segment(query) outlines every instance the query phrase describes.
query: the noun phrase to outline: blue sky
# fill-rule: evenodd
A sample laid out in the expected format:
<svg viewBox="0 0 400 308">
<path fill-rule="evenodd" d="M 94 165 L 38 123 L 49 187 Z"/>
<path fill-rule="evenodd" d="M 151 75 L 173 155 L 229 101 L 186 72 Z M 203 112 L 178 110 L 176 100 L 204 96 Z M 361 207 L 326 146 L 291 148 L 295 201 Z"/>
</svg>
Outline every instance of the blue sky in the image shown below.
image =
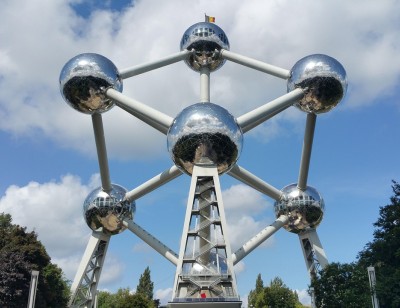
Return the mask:
<svg viewBox="0 0 400 308">
<path fill-rule="evenodd" d="M 372 238 L 373 224 L 378 217 L 379 207 L 389 203 L 392 179 L 398 180 L 400 168 L 396 162 L 400 148 L 396 138 L 400 133 L 399 125 L 400 35 L 400 4 L 396 1 L 250 1 L 155 1 L 104 1 L 101 7 L 96 1 L 18 1 L 4 1 L 0 15 L 0 156 L 0 211 L 12 214 L 15 222 L 36 231 L 54 261 L 62 267 L 68 278 L 72 279 L 85 248 L 90 232 L 81 215 L 82 203 L 91 190 L 100 184 L 91 120 L 89 116 L 76 112 L 63 101 L 59 91 L 58 79 L 62 66 L 75 55 L 86 52 L 96 52 L 109 58 L 120 69 L 158 59 L 177 52 L 182 34 L 191 25 L 204 19 L 204 13 L 216 17 L 216 22 L 230 39 L 231 51 L 288 69 L 298 60 L 310 54 L 323 53 L 336 58 L 346 68 L 349 84 L 347 95 L 343 102 L 331 112 L 318 116 L 308 183 L 318 189 L 325 199 L 326 208 L 325 217 L 317 231 L 330 262 L 351 262 Z M 171 166 L 165 136 L 115 107 L 103 116 L 112 182 L 119 184 L 130 190 Z M 244 147 L 238 163 L 278 189 L 297 181 L 306 114 L 292 107 L 244 136 Z M 135 288 L 141 273 L 149 265 L 155 286 L 155 294 L 165 302 L 170 299 L 175 268 L 129 231 L 112 238 L 100 288 L 114 291 L 120 287 Z M 309 282 L 297 235 L 281 230 L 236 266 L 238 288 L 243 300 L 254 286 L 257 274 L 261 273 L 266 284 L 277 275 L 291 288 L 303 294 Z M 183 108 L 199 101 L 199 76 L 183 63 L 176 64 L 125 80 L 123 93 L 173 117 Z M 211 101 L 229 110 L 236 117 L 286 93 L 286 82 L 228 61 L 221 69 L 211 75 Z M 174 250 L 178 251 L 190 178 L 185 175 L 137 201 L 136 222 Z M 238 247 L 274 220 L 273 201 L 224 174 L 221 181 L 233 247 Z"/>
</svg>

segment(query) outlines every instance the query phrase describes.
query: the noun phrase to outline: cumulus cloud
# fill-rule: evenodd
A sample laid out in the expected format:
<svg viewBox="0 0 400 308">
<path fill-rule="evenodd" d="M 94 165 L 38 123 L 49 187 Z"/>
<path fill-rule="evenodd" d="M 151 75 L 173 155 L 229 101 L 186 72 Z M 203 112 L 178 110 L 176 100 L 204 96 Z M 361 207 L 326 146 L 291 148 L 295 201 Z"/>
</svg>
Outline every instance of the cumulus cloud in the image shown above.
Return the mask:
<svg viewBox="0 0 400 308">
<path fill-rule="evenodd" d="M 125 268 L 124 264 L 119 258 L 119 257 L 113 254 L 108 253 L 104 264 L 103 271 L 101 277 L 101 286 L 104 286 L 111 285 L 116 282 L 120 281 L 122 275 Z"/>
<path fill-rule="evenodd" d="M 271 204 L 264 198 L 262 194 L 247 186 L 242 184 L 238 184 L 230 187 L 222 192 L 224 204 L 226 207 L 226 216 L 227 216 L 229 236 L 233 252 L 235 251 L 251 238 L 272 222 L 274 218 L 266 216 L 265 211 L 270 210 Z M 255 216 L 263 218 L 261 220 L 257 220 Z M 272 241 L 268 241 L 269 244 Z"/>
<path fill-rule="evenodd" d="M 235 275 L 240 275 L 241 272 L 245 271 L 246 267 L 244 262 L 243 261 L 239 261 L 234 267 L 235 271 Z"/>
<path fill-rule="evenodd" d="M 30 136 L 41 133 L 64 147 L 72 148 L 90 155 L 93 145 L 90 118 L 71 109 L 62 101 L 58 86 L 58 78 L 62 67 L 73 56 L 86 52 L 94 52 L 102 54 L 109 58 L 121 69 L 159 59 L 178 51 L 179 42 L 184 30 L 197 21 L 201 21 L 203 12 L 210 8 L 206 1 L 189 2 L 181 0 L 159 2 L 154 0 L 138 1 L 121 11 L 107 10 L 107 6 L 93 7 L 87 18 L 83 18 L 74 12 L 68 0 L 47 1 L 37 0 L 26 3 L 20 0 L 4 2 L 0 14 L 0 18 L 8 28 L 1 30 L 2 42 L 0 51 L 0 129 L 18 135 Z M 314 53 L 325 53 L 338 59 L 347 68 L 350 84 L 346 106 L 355 106 L 371 103 L 383 95 L 389 96 L 395 89 L 399 74 L 400 59 L 397 55 L 399 27 L 396 22 L 400 4 L 396 1 L 375 2 L 355 1 L 338 4 L 334 1 L 327 1 L 323 3 L 282 1 L 245 1 L 216 1 L 212 7 L 212 13 L 229 37 L 232 51 L 289 69 L 302 57 Z M 124 93 L 166 113 L 173 117 L 184 107 L 197 102 L 199 98 L 199 76 L 181 63 L 173 65 L 124 81 Z M 286 82 L 229 62 L 212 76 L 211 98 L 214 102 L 222 105 L 238 116 L 285 93 Z M 106 114 L 106 134 L 109 140 L 110 156 L 128 159 L 138 159 L 144 156 L 159 155 L 157 149 L 165 137 L 119 109 L 115 108 Z M 278 135 L 282 126 L 275 122 L 272 126 L 272 135 Z M 279 121 L 297 121 L 291 117 L 282 117 Z M 128 131 L 132 137 L 132 142 L 126 142 Z"/>
<path fill-rule="evenodd" d="M 0 201 L 0 211 L 11 214 L 14 223 L 25 226 L 30 230 L 37 232 L 39 239 L 44 245 L 49 254 L 64 270 L 68 278 L 72 278 L 81 258 L 81 254 L 90 236 L 90 232 L 83 220 L 82 211 L 82 205 L 84 200 L 90 191 L 99 184 L 99 176 L 94 174 L 88 184 L 82 184 L 79 177 L 72 175 L 65 175 L 58 181 L 54 181 L 46 183 L 30 182 L 25 186 L 21 187 L 14 185 L 9 187 Z"/>
<path fill-rule="evenodd" d="M 297 294 L 298 294 L 299 300 L 302 304 L 307 306 L 311 306 L 311 299 L 310 295 L 309 295 L 307 290 L 303 289 L 304 290 L 296 290 Z"/>
<path fill-rule="evenodd" d="M 164 305 L 171 301 L 172 297 L 173 289 L 171 288 L 167 288 L 165 289 L 158 289 L 155 291 L 154 298 L 160 300 L 160 304 Z"/>
<path fill-rule="evenodd" d="M 56 257 L 62 256 L 68 251 L 78 246 L 83 247 L 88 238 L 88 229 L 83 222 L 81 208 L 84 200 L 93 186 L 93 182 L 83 186 L 78 176 L 66 175 L 61 178 L 59 182 L 50 182 L 42 184 L 35 182 L 31 182 L 23 187 L 11 186 L 6 190 L 5 194 L 0 200 L 0 210 L 12 214 L 14 223 L 33 229 L 37 232 L 45 246 L 50 247 L 50 253 Z M 60 238 L 65 239 L 60 242 Z"/>
</svg>

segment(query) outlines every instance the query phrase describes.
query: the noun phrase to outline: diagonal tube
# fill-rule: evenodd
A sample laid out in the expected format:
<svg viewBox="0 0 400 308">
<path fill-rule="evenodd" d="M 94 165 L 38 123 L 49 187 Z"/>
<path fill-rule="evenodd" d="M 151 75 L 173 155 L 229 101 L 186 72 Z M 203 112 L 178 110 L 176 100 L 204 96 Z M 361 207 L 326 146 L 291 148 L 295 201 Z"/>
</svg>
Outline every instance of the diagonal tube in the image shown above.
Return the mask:
<svg viewBox="0 0 400 308">
<path fill-rule="evenodd" d="M 306 190 L 307 186 L 307 182 L 310 162 L 312 149 L 313 140 L 317 116 L 313 113 L 308 113 L 307 116 L 305 131 L 303 145 L 301 160 L 300 165 L 299 175 L 297 187 L 301 190 Z"/>
<path fill-rule="evenodd" d="M 178 265 L 178 255 L 173 251 L 165 245 L 162 243 L 152 235 L 142 228 L 137 224 L 131 220 L 123 220 L 123 224 L 127 228 L 141 239 L 158 252 L 168 260 L 175 265 Z"/>
<path fill-rule="evenodd" d="M 245 169 L 237 165 L 235 165 L 228 173 L 229 175 L 238 180 L 249 186 L 270 197 L 276 200 L 280 200 L 281 196 L 281 191 L 265 182 L 251 173 Z"/>
<path fill-rule="evenodd" d="M 109 193 L 112 189 L 110 178 L 107 154 L 103 126 L 102 117 L 100 113 L 94 113 L 92 116 L 92 121 L 97 151 L 100 174 L 101 178 L 102 188 L 105 192 Z"/>
<path fill-rule="evenodd" d="M 124 79 L 138 75 L 153 70 L 172 64 L 178 62 L 187 58 L 190 53 L 191 55 L 192 51 L 184 50 L 180 52 L 179 52 L 158 60 L 140 65 L 135 66 L 125 69 L 121 70 L 120 73 L 121 78 Z"/>
<path fill-rule="evenodd" d="M 175 165 L 156 176 L 134 189 L 126 193 L 124 199 L 130 202 L 134 201 L 152 191 L 183 174 Z"/>
<path fill-rule="evenodd" d="M 276 232 L 288 222 L 289 220 L 288 216 L 282 215 L 277 218 L 275 222 L 265 228 L 247 242 L 240 248 L 236 252 L 232 254 L 232 260 L 234 265 L 235 265 L 252 251 L 256 248 Z"/>
<path fill-rule="evenodd" d="M 286 94 L 251 111 L 237 118 L 238 123 L 244 133 L 252 129 L 287 108 L 304 96 L 303 90 L 297 87 L 296 89 Z"/>
<path fill-rule="evenodd" d="M 136 117 L 166 135 L 174 119 L 165 114 L 142 103 L 128 97 L 119 92 L 112 88 L 108 88 L 105 93 L 106 96 L 114 101 L 116 105 L 135 116 Z"/>
<path fill-rule="evenodd" d="M 274 76 L 279 78 L 286 79 L 290 78 L 290 71 L 279 67 L 268 64 L 264 62 L 240 55 L 224 49 L 221 49 L 221 56 L 222 58 L 242 65 Z"/>
</svg>

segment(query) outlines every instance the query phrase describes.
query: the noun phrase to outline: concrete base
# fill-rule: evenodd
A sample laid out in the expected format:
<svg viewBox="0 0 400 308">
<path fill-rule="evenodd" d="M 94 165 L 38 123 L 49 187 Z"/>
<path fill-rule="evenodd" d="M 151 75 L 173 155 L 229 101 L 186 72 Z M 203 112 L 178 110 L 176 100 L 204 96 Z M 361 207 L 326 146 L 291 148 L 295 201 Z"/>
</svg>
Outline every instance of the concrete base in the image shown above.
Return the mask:
<svg viewBox="0 0 400 308">
<path fill-rule="evenodd" d="M 242 302 L 240 301 L 215 301 L 215 299 L 196 299 L 196 301 L 174 302 L 169 302 L 167 306 L 169 308 L 202 308 L 208 307 L 229 308 L 241 308 L 242 306 Z"/>
</svg>

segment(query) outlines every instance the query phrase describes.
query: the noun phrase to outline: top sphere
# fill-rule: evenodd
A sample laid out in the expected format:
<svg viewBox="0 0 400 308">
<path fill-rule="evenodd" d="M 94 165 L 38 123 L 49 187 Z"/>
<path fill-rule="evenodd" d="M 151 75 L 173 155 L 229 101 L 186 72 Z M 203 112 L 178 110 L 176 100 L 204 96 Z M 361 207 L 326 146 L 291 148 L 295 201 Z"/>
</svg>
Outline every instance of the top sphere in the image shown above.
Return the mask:
<svg viewBox="0 0 400 308">
<path fill-rule="evenodd" d="M 112 100 L 108 99 L 104 94 L 104 90 L 111 87 L 118 91 L 122 92 L 122 80 L 116 67 L 108 58 L 94 53 L 84 53 L 73 58 L 66 63 L 61 72 L 59 80 L 61 93 L 65 101 L 72 107 L 78 111 L 87 114 L 99 113 L 104 112 L 112 108 L 114 104 Z"/>
<path fill-rule="evenodd" d="M 316 228 L 322 220 L 325 206 L 323 198 L 315 188 L 308 186 L 304 191 L 299 189 L 296 184 L 291 184 L 281 189 L 282 195 L 279 201 L 275 201 L 275 213 L 277 218 L 281 215 L 287 215 L 289 218 L 289 222 L 284 227 L 287 231 L 295 233 L 300 233 L 310 228 Z"/>
<path fill-rule="evenodd" d="M 296 88 L 301 88 L 305 90 L 305 96 L 294 105 L 305 112 L 318 114 L 327 112 L 334 108 L 341 101 L 345 94 L 347 89 L 347 80 L 345 70 L 341 64 L 335 59 L 326 55 L 320 54 L 315 54 L 303 58 L 296 63 L 291 70 L 287 86 L 288 93 Z"/>
<path fill-rule="evenodd" d="M 132 219 L 136 208 L 135 203 L 124 200 L 126 189 L 116 184 L 112 184 L 112 188 L 109 193 L 105 192 L 101 187 L 99 187 L 92 191 L 85 200 L 83 206 L 84 217 L 87 224 L 93 231 L 98 230 L 100 227 L 104 233 L 112 235 L 117 234 L 125 230 L 122 220 L 126 218 L 128 219 Z"/>
<path fill-rule="evenodd" d="M 192 174 L 194 165 L 216 165 L 219 173 L 221 174 L 230 170 L 236 162 L 242 149 L 242 132 L 234 117 L 225 109 L 218 105 L 210 103 L 197 103 L 182 110 L 174 120 L 168 132 L 167 139 L 167 145 L 171 156 L 176 166 L 180 169 L 188 174 Z"/>
<path fill-rule="evenodd" d="M 229 41 L 223 30 L 215 24 L 207 22 L 201 22 L 193 25 L 186 30 L 181 40 L 180 46 L 180 50 L 194 50 L 194 53 L 184 62 L 191 68 L 196 71 L 200 71 L 204 67 L 208 67 L 210 71 L 214 71 L 221 67 L 226 61 L 220 57 L 219 51 L 222 49 L 229 50 Z"/>
</svg>

